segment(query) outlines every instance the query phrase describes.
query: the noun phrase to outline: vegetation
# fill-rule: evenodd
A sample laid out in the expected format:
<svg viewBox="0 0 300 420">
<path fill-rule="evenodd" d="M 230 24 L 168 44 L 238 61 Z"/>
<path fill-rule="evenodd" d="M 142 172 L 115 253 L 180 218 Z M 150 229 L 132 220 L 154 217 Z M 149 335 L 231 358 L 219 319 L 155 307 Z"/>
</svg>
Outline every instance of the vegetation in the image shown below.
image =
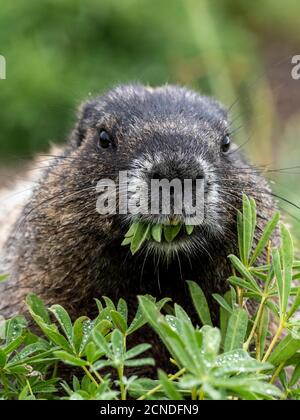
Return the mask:
<svg viewBox="0 0 300 420">
<path fill-rule="evenodd" d="M 185 235 L 191 235 L 194 229 L 194 225 L 182 225 L 179 221 L 175 221 L 171 224 L 149 224 L 140 222 L 136 222 L 132 223 L 122 243 L 123 246 L 130 245 L 130 250 L 133 255 L 140 250 L 145 241 L 150 240 L 160 243 L 163 241 L 170 243 L 181 233 Z"/>
<path fill-rule="evenodd" d="M 199 317 L 198 325 L 193 325 L 184 309 L 176 304 L 172 307 L 169 298 L 156 302 L 152 296 L 140 296 L 138 309 L 135 318 L 129 322 L 126 302 L 122 298 L 115 304 L 107 297 L 103 297 L 103 302 L 96 300 L 99 312 L 96 318 L 92 320 L 83 316 L 72 322 L 67 312 L 57 304 L 47 309 L 36 295 L 28 295 L 27 303 L 31 318 L 40 330 L 40 336 L 34 333 L 23 316 L 19 315 L 9 320 L 2 319 L 0 325 L 0 398 L 5 399 L 76 399 L 83 400 L 125 399 L 129 397 L 141 400 L 150 399 L 198 399 L 202 400 L 237 399 L 249 400 L 266 399 L 299 399 L 300 359 L 300 322 L 296 316 L 300 303 L 300 289 L 292 283 L 300 277 L 300 261 L 295 261 L 292 237 L 287 228 L 280 223 L 281 243 L 280 248 L 272 248 L 271 243 L 272 234 L 279 224 L 279 214 L 275 214 L 266 227 L 257 246 L 253 247 L 253 239 L 256 226 L 256 207 L 254 201 L 244 196 L 243 203 L 243 212 L 238 214 L 239 256 L 229 256 L 233 269 L 233 276 L 229 278 L 230 290 L 223 296 L 213 295 L 220 305 L 220 327 L 213 326 L 208 306 L 201 288 L 194 281 L 187 281 L 192 300 Z M 133 375 L 126 369 L 156 364 L 148 354 L 152 348 L 147 343 L 128 348 L 127 339 L 131 334 L 139 334 L 140 329 L 147 323 L 153 328 L 170 354 L 170 371 L 159 371 L 156 379 Z M 78 369 L 70 382 L 60 379 L 58 375 L 62 366 Z M 258 265 L 258 259 L 264 251 L 267 255 L 266 265 Z M 254 301 L 256 310 L 250 309 Z"/>
</svg>

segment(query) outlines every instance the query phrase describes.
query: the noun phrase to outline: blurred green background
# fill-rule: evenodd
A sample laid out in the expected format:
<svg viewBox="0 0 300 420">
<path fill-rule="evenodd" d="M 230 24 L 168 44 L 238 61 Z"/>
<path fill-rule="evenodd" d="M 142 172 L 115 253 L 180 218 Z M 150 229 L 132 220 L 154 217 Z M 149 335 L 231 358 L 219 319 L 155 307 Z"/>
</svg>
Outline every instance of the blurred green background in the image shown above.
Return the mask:
<svg viewBox="0 0 300 420">
<path fill-rule="evenodd" d="M 0 80 L 1 111 L 0 116 L 0 172 L 2 183 L 9 172 L 8 166 L 20 164 L 38 151 L 46 151 L 50 141 L 62 142 L 73 125 L 76 108 L 81 100 L 103 91 L 120 82 L 139 81 L 149 84 L 180 83 L 215 96 L 231 109 L 236 141 L 242 144 L 257 165 L 268 165 L 271 177 L 276 181 L 275 192 L 300 205 L 299 191 L 300 169 L 288 169 L 273 173 L 273 169 L 300 166 L 300 82 L 291 78 L 291 56 L 300 54 L 300 0 L 239 0 L 59 0 L 6 0 L 1 2 L 0 17 L 0 53 L 7 59 L 7 80 Z M 300 219 L 300 211 L 288 205 L 287 210 Z"/>
</svg>

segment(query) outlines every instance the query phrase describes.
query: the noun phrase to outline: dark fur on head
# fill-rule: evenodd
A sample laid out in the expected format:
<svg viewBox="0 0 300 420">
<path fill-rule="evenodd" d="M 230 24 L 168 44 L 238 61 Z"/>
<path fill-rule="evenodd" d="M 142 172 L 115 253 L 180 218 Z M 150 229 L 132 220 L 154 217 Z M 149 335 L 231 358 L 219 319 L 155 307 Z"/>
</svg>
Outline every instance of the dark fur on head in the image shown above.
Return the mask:
<svg viewBox="0 0 300 420">
<path fill-rule="evenodd" d="M 61 156 L 52 159 L 39 184 L 33 193 L 7 243 L 6 255 L 10 265 L 11 280 L 0 286 L 0 311 L 6 315 L 23 310 L 24 296 L 30 291 L 37 293 L 48 303 L 61 303 L 74 316 L 93 313 L 95 306 L 92 298 L 108 295 L 112 298 L 124 297 L 134 310 L 137 294 L 150 293 L 158 298 L 168 296 L 188 309 L 191 305 L 185 286 L 185 280 L 192 279 L 201 284 L 213 308 L 211 296 L 213 292 L 224 292 L 228 286 L 226 280 L 230 273 L 227 255 L 237 251 L 236 214 L 241 205 L 241 197 L 244 192 L 255 197 L 258 207 L 258 225 L 261 229 L 273 212 L 274 206 L 270 197 L 268 184 L 245 160 L 235 145 L 225 154 L 222 150 L 222 142 L 225 136 L 230 135 L 230 126 L 227 113 L 218 102 L 181 87 L 167 86 L 153 89 L 138 85 L 118 87 L 104 95 L 88 101 L 81 108 L 77 124 Z M 100 178 L 117 179 L 119 170 L 126 170 L 140 182 L 148 182 L 154 172 L 160 171 L 161 176 L 171 176 L 170 172 L 180 177 L 196 177 L 201 171 L 206 179 L 206 201 L 204 222 L 196 228 L 193 237 L 182 245 L 174 245 L 172 257 L 167 264 L 158 249 L 154 252 L 147 244 L 138 255 L 131 256 L 127 247 L 121 247 L 121 243 L 128 226 L 128 219 L 121 216 L 100 216 L 95 210 L 97 194 L 95 187 Z M 109 133 L 114 143 L 106 149 L 99 148 L 99 132 L 104 129 Z"/>
</svg>

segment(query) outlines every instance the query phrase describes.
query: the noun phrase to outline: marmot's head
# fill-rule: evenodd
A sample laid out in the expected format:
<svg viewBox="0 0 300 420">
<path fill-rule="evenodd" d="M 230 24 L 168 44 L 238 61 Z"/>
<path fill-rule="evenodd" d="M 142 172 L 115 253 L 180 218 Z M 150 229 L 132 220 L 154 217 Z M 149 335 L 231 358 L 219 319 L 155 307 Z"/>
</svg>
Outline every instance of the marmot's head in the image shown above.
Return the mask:
<svg viewBox="0 0 300 420">
<path fill-rule="evenodd" d="M 236 224 L 236 208 L 240 206 L 242 192 L 252 190 L 251 173 L 243 171 L 245 164 L 235 145 L 231 143 L 230 128 L 226 111 L 218 102 L 181 87 L 167 86 L 152 89 L 139 85 L 119 86 L 105 94 L 88 101 L 81 108 L 79 120 L 71 136 L 67 153 L 71 167 L 68 175 L 72 178 L 72 172 L 76 173 L 78 188 L 77 203 L 81 213 L 89 209 L 89 229 L 93 228 L 92 224 L 105 219 L 114 228 L 113 235 L 119 234 L 121 241 L 130 223 L 137 219 L 149 224 L 174 222 L 183 224 L 190 224 L 184 211 L 180 216 L 174 214 L 174 198 L 168 214 L 157 214 L 147 214 L 141 211 L 136 214 L 118 214 L 118 188 L 116 202 L 116 215 L 99 215 L 96 211 L 96 201 L 88 203 L 95 195 L 91 196 L 91 185 L 95 194 L 96 183 L 105 179 L 110 179 L 118 185 L 120 171 L 127 171 L 128 175 L 129 187 L 139 187 L 139 191 L 144 191 L 148 188 L 148 197 L 150 201 L 151 180 L 190 180 L 194 183 L 198 180 L 202 180 L 204 212 L 196 221 L 193 233 L 189 235 L 183 230 L 171 243 L 148 240 L 145 246 L 165 251 L 180 250 L 200 250 L 213 237 L 222 239 Z M 99 188 L 98 197 L 104 191 L 109 206 L 114 203 L 114 199 L 109 202 L 107 190 Z M 133 191 L 128 194 L 131 200 L 137 199 Z M 73 201 L 77 193 L 71 195 Z"/>
</svg>

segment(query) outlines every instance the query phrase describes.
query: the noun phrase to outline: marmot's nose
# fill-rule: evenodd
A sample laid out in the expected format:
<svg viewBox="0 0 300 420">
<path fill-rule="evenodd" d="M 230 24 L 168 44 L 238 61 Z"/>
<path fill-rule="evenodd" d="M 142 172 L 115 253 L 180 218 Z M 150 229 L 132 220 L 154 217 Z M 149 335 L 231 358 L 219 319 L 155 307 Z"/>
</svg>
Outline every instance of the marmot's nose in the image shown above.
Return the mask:
<svg viewBox="0 0 300 420">
<path fill-rule="evenodd" d="M 166 179 L 169 181 L 176 179 L 183 181 L 189 179 L 193 180 L 200 179 L 204 179 L 205 175 L 204 171 L 199 162 L 195 160 L 191 160 L 187 162 L 178 161 L 172 160 L 156 163 L 149 171 L 149 179 L 157 179 L 159 180 Z"/>
</svg>

